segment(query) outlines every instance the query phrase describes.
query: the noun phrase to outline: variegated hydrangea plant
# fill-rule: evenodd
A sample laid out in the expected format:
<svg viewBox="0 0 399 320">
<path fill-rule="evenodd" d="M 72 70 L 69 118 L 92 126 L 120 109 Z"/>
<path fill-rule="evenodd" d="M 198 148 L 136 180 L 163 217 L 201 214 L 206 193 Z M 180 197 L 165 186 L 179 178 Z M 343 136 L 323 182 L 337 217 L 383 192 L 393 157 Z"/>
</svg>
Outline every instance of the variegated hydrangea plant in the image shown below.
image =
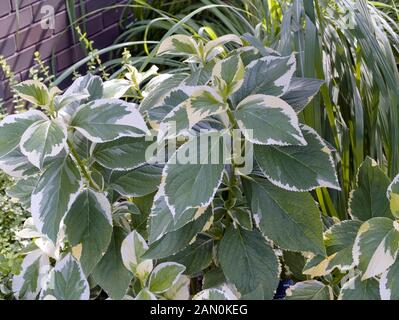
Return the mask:
<svg viewBox="0 0 399 320">
<path fill-rule="evenodd" d="M 278 285 L 287 252 L 302 252 L 321 259 L 329 259 L 323 239 L 323 226 L 319 209 L 310 191 L 323 187 L 339 189 L 331 149 L 314 129 L 300 123 L 298 115 L 318 91 L 323 81 L 295 77 L 296 63 L 295 55 L 283 56 L 270 49 L 253 45 L 244 38 L 228 35 L 209 41 L 177 34 L 164 40 L 158 47 L 158 55 L 183 56 L 188 70 L 159 74 L 155 66 L 144 73 L 131 66 L 125 66 L 122 77 L 103 82 L 100 77 L 89 74 L 79 78 L 64 92 L 35 81 L 22 82 L 16 89 L 21 97 L 39 108 L 9 116 L 0 123 L 0 168 L 17 180 L 9 194 L 25 205 L 33 215 L 18 236 L 33 241 L 19 275 L 14 276 L 13 289 L 17 299 L 87 299 L 99 296 L 114 299 L 272 299 Z M 362 236 L 359 243 L 362 253 Z"/>
<path fill-rule="evenodd" d="M 367 158 L 362 164 L 358 171 L 356 188 L 351 192 L 348 208 L 351 219 L 334 224 L 324 234 L 324 240 L 328 256 L 315 256 L 308 260 L 304 266 L 303 273 L 317 279 L 297 283 L 288 293 L 290 299 L 322 299 L 331 300 L 336 295 L 338 299 L 351 300 L 399 300 L 399 260 L 398 256 L 399 244 L 399 175 L 391 182 L 382 169 L 373 159 Z"/>
</svg>

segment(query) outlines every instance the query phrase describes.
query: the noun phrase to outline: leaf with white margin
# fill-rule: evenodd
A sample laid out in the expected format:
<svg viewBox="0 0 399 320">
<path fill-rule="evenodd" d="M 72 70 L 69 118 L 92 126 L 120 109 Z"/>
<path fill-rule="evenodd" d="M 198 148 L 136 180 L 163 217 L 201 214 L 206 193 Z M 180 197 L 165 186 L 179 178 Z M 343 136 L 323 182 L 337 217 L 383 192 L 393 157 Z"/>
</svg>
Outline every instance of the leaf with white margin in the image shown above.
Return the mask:
<svg viewBox="0 0 399 320">
<path fill-rule="evenodd" d="M 153 269 L 153 263 L 151 259 L 142 259 L 143 254 L 148 250 L 148 246 L 146 242 L 142 236 L 136 231 L 132 231 L 123 241 L 121 247 L 121 254 L 124 266 L 130 271 L 134 274 L 144 283 L 147 277 Z"/>
<path fill-rule="evenodd" d="M 158 128 L 160 122 L 164 120 L 173 110 L 183 102 L 187 100 L 194 89 L 194 87 L 184 85 L 180 85 L 170 91 L 161 98 L 158 103 L 154 104 L 148 111 L 148 115 L 150 123 L 153 128 Z M 185 119 L 179 119 L 180 122 Z M 185 115 L 187 118 L 187 114 L 182 114 Z"/>
<path fill-rule="evenodd" d="M 36 250 L 27 254 L 24 259 L 21 266 L 21 270 L 19 274 L 14 276 L 12 282 L 12 289 L 14 294 L 17 299 L 32 300 L 36 298 L 42 289 L 41 284 L 43 280 L 50 268 L 50 263 L 48 257 L 40 250 Z"/>
<path fill-rule="evenodd" d="M 395 262 L 399 249 L 399 222 L 383 217 L 377 217 L 364 222 L 360 228 L 353 247 L 353 256 L 355 263 L 363 273 L 361 280 L 369 279 L 386 271 Z"/>
<path fill-rule="evenodd" d="M 361 280 L 361 275 L 357 275 L 345 283 L 342 287 L 339 295 L 337 300 L 380 300 L 381 298 L 379 292 L 379 284 L 378 279 L 372 278 L 365 280 Z"/>
<path fill-rule="evenodd" d="M 64 93 L 59 99 L 58 103 L 69 102 L 59 110 L 59 115 L 63 118 L 69 123 L 71 118 L 83 102 L 92 101 L 97 99 L 101 99 L 103 95 L 103 83 L 101 77 L 93 75 L 89 73 L 87 75 L 77 78 L 72 84 Z M 78 97 L 78 100 L 70 101 L 71 97 Z"/>
<path fill-rule="evenodd" d="M 306 145 L 307 143 L 302 134 L 299 124 L 298 118 L 294 110 L 285 102 L 281 98 L 260 94 L 249 96 L 239 103 L 234 113 L 236 117 L 238 125 L 246 138 L 248 140 L 255 144 L 287 146 L 290 145 Z M 249 130 L 253 134 L 249 135 Z"/>
<path fill-rule="evenodd" d="M 262 94 L 280 97 L 288 90 L 291 80 L 296 68 L 296 62 L 295 55 L 293 54 L 290 56 L 284 57 L 268 56 L 253 61 L 246 66 L 244 80 L 242 85 L 239 90 L 232 95 L 231 99 L 234 105 L 237 105 L 248 96 L 258 94 Z"/>
<path fill-rule="evenodd" d="M 289 191 L 309 191 L 319 187 L 325 187 L 340 190 L 339 184 L 335 170 L 334 162 L 330 150 L 321 137 L 310 127 L 303 125 L 301 127 L 304 137 L 308 144 L 305 146 L 272 146 L 254 145 L 254 156 L 259 165 L 262 172 L 267 179 L 275 185 Z"/>
<path fill-rule="evenodd" d="M 205 86 L 200 86 L 196 87 L 184 87 L 181 91 L 189 95 L 189 99 L 185 100 L 166 115 L 159 127 L 158 141 L 162 141 L 164 139 L 172 139 L 191 129 L 197 123 L 210 116 L 222 113 L 227 110 L 227 106 L 223 101 L 222 97 L 213 88 Z"/>
<path fill-rule="evenodd" d="M 240 293 L 244 295 L 251 292 L 261 285 L 264 291 L 264 299 L 272 299 L 279 282 L 280 268 L 279 262 L 273 250 L 258 230 L 248 231 L 239 227 L 236 229 L 231 225 L 226 231 L 220 243 L 218 253 L 218 258 L 224 274 L 228 281 L 234 284 Z"/>
<path fill-rule="evenodd" d="M 31 203 L 31 210 L 34 221 L 39 231 L 55 243 L 57 242 L 57 238 L 60 228 L 60 224 L 65 215 L 78 194 L 82 184 L 80 173 L 72 159 L 68 157 L 58 159 L 51 163 L 45 170 L 41 176 L 32 194 Z"/>
<path fill-rule="evenodd" d="M 42 237 L 42 235 L 39 231 L 38 233 L 36 226 L 34 224 L 33 219 L 34 218 L 30 217 L 29 218 L 25 220 L 22 230 L 17 231 L 16 233 L 16 237 L 23 239 L 29 239 Z"/>
<path fill-rule="evenodd" d="M 115 226 L 113 232 L 110 244 L 106 253 L 96 266 L 92 274 L 93 278 L 98 285 L 105 290 L 109 297 L 115 300 L 119 300 L 123 298 L 126 293 L 133 276 L 124 266 L 121 253 L 121 246 L 123 241 L 127 235 L 125 231 L 120 227 Z"/>
<path fill-rule="evenodd" d="M 184 211 L 182 215 L 177 215 L 173 217 L 166 203 L 164 195 L 164 181 L 161 181 L 158 191 L 155 196 L 149 217 L 147 227 L 149 244 L 151 244 L 158 240 L 164 235 L 169 232 L 171 232 L 183 227 L 188 223 L 200 217 L 204 212 L 206 208 L 200 208 L 198 209 L 194 208 Z"/>
<path fill-rule="evenodd" d="M 299 282 L 293 286 L 289 287 L 286 292 L 286 300 L 334 300 L 333 290 L 330 286 L 326 285 L 321 282 L 314 280 L 307 281 Z"/>
<path fill-rule="evenodd" d="M 197 237 L 196 241 L 191 244 L 183 250 L 178 252 L 174 255 L 167 258 L 167 261 L 171 261 L 179 263 L 185 266 L 186 268 L 185 274 L 192 276 L 194 276 L 200 273 L 208 267 L 209 267 L 212 262 L 213 254 L 213 239 L 207 236 L 199 234 Z"/>
<path fill-rule="evenodd" d="M 68 254 L 61 260 L 57 262 L 54 268 L 49 275 L 49 278 L 42 296 L 50 295 L 59 300 L 89 300 L 90 296 L 90 289 L 89 284 L 78 261 L 70 254 Z"/>
<path fill-rule="evenodd" d="M 55 119 L 49 119 L 36 122 L 29 127 L 21 137 L 20 147 L 22 152 L 35 167 L 42 169 L 45 161 L 48 158 L 52 158 L 61 153 L 61 151 L 67 148 L 67 128 L 63 121 L 59 118 Z"/>
<path fill-rule="evenodd" d="M 143 118 L 137 109 L 137 104 L 125 102 L 117 99 L 100 99 L 93 102 L 86 104 L 79 108 L 71 122 L 71 126 L 77 130 L 88 139 L 93 142 L 100 143 L 111 141 L 124 137 L 139 137 L 144 136 L 148 133 L 148 129 Z"/>
<path fill-rule="evenodd" d="M 111 175 L 109 183 L 110 183 L 109 187 L 115 190 L 122 195 L 126 197 L 140 197 L 151 193 L 157 190 L 161 180 L 162 169 L 158 167 L 149 165 L 144 165 L 144 166 L 128 171 L 113 171 Z"/>
<path fill-rule="evenodd" d="M 167 263 L 162 263 L 155 267 L 150 276 L 149 280 L 149 284 L 148 286 L 150 291 L 154 293 L 161 293 L 165 292 L 169 289 L 175 284 L 176 284 L 182 274 L 185 270 L 184 266 L 180 264 L 172 262 L 165 262 Z"/>
<path fill-rule="evenodd" d="M 47 119 L 46 115 L 40 111 L 35 110 L 31 110 L 26 112 L 18 114 L 10 115 L 3 119 L 0 123 L 0 163 L 6 160 L 14 151 L 19 150 L 19 146 L 22 136 L 27 129 L 34 123 L 38 121 Z"/>
<path fill-rule="evenodd" d="M 122 79 L 113 79 L 111 80 L 105 81 L 103 84 L 103 98 L 110 99 L 114 98 L 118 99 L 124 96 L 128 90 L 132 87 L 132 85 L 128 80 Z"/>
<path fill-rule="evenodd" d="M 204 54 L 207 62 L 211 60 L 217 55 L 220 53 L 220 47 L 230 42 L 237 43 L 235 44 L 242 45 L 242 41 L 240 37 L 236 35 L 232 34 L 229 34 L 222 36 L 210 41 L 205 45 L 204 50 Z"/>
<path fill-rule="evenodd" d="M 143 288 L 137 295 L 135 299 L 136 300 L 158 300 L 156 296 L 146 288 Z"/>
<path fill-rule="evenodd" d="M 356 188 L 350 193 L 349 202 L 349 213 L 353 219 L 356 219 L 362 221 L 366 221 L 374 217 L 386 217 L 393 218 L 389 208 L 389 202 L 386 195 L 386 191 L 390 182 L 387 176 L 374 160 L 368 157 L 367 157 L 360 166 L 357 174 L 356 183 Z"/>
<path fill-rule="evenodd" d="M 319 255 L 325 256 L 326 253 L 323 241 L 323 228 L 319 210 L 312 196 L 308 193 L 297 193 L 291 192 L 278 188 L 265 179 L 253 177 L 253 181 L 243 181 L 244 185 L 255 219 L 260 230 L 265 237 L 271 240 L 280 247 L 287 250 L 305 252 L 309 251 Z"/>
<path fill-rule="evenodd" d="M 153 259 L 160 259 L 168 257 L 184 249 L 188 245 L 195 240 L 196 236 L 209 225 L 209 221 L 212 221 L 212 210 L 208 209 L 196 219 L 186 224 L 182 227 L 173 231 L 168 232 L 160 238 L 151 244 L 147 252 L 145 253 L 144 258 Z"/>
<path fill-rule="evenodd" d="M 0 169 L 5 173 L 10 176 L 18 179 L 25 178 L 34 174 L 38 173 L 38 169 L 31 164 L 28 160 L 26 156 L 22 154 L 19 147 L 9 153 L 2 159 L 0 159 Z"/>
<path fill-rule="evenodd" d="M 165 185 L 164 189 L 166 202 L 173 216 L 179 215 L 188 209 L 199 207 L 205 207 L 210 204 L 221 182 L 224 169 L 225 160 L 220 158 L 221 155 L 225 156 L 223 151 L 223 134 L 216 132 L 210 132 L 192 138 L 178 149 L 173 155 L 164 168 L 163 173 L 165 177 Z"/>
<path fill-rule="evenodd" d="M 180 86 L 184 80 L 188 77 L 188 74 L 177 73 L 179 74 L 163 74 L 152 79 L 150 81 L 145 88 L 146 94 L 139 107 L 140 111 L 147 111 L 155 106 L 160 105 L 165 98 L 168 93 L 174 89 Z"/>
<path fill-rule="evenodd" d="M 163 297 L 164 297 L 169 300 L 189 300 L 190 296 L 190 278 L 186 276 L 182 275 L 181 275 L 176 283 L 170 288 L 165 292 L 163 293 Z"/>
<path fill-rule="evenodd" d="M 298 113 L 304 109 L 312 100 L 319 91 L 320 87 L 323 85 L 324 81 L 318 79 L 302 78 L 292 77 L 288 90 L 280 97 L 285 101 Z"/>
<path fill-rule="evenodd" d="M 157 54 L 161 55 L 166 53 L 178 55 L 197 55 L 197 49 L 198 45 L 192 37 L 185 35 L 174 35 L 169 37 L 168 37 L 162 41 L 158 49 Z"/>
<path fill-rule="evenodd" d="M 8 196 L 19 202 L 25 209 L 30 210 L 31 200 L 31 196 L 33 191 L 36 186 L 39 177 L 35 176 L 29 176 L 31 177 L 24 178 L 17 181 L 13 186 L 9 187 L 6 191 Z"/>
<path fill-rule="evenodd" d="M 192 299 L 193 300 L 238 300 L 236 296 L 230 291 L 232 290 L 223 290 L 223 288 L 209 288 L 211 289 L 207 289 L 203 290 L 195 295 Z"/>
<path fill-rule="evenodd" d="M 212 81 L 214 85 L 224 97 L 228 98 L 229 96 L 240 88 L 243 82 L 245 67 L 239 55 L 234 55 L 222 60 L 217 61 L 212 71 Z"/>
<path fill-rule="evenodd" d="M 380 282 L 380 291 L 381 299 L 384 300 L 399 300 L 399 276 L 398 278 L 399 270 L 399 259 L 397 258 L 394 264 L 381 275 Z"/>
<path fill-rule="evenodd" d="M 313 261 L 306 264 L 302 274 L 311 275 L 312 277 L 323 276 L 329 274 L 336 268 L 342 272 L 350 271 L 355 265 L 352 253 L 357 234 L 361 226 L 362 222 L 354 220 L 347 220 L 334 225 L 324 233 L 324 241 L 327 251 L 328 258 L 319 259 L 322 261 L 317 261 L 313 259 Z"/>
<path fill-rule="evenodd" d="M 392 214 L 395 218 L 399 219 L 399 175 L 397 175 L 393 180 L 391 184 L 388 187 L 387 196 L 389 200 L 390 208 Z"/>
<path fill-rule="evenodd" d="M 64 222 L 66 227 L 65 232 L 70 244 L 74 247 L 79 246 L 80 250 L 79 257 L 76 257 L 79 261 L 85 274 L 89 275 L 95 266 L 101 259 L 105 253 L 111 240 L 112 230 L 112 225 L 111 206 L 107 198 L 104 194 L 88 189 L 84 189 L 78 195 L 70 207 L 65 217 Z"/>
<path fill-rule="evenodd" d="M 15 85 L 13 88 L 18 94 L 21 98 L 33 104 L 41 107 L 46 106 L 50 103 L 50 93 L 48 89 L 44 84 L 37 80 L 28 80 Z"/>
<path fill-rule="evenodd" d="M 130 170 L 134 169 L 146 163 L 146 150 L 154 143 L 151 141 L 146 141 L 144 137 L 136 138 L 125 137 L 120 139 L 102 144 L 96 144 L 93 151 L 92 155 L 95 161 L 96 161 L 106 168 L 119 171 Z"/>
</svg>

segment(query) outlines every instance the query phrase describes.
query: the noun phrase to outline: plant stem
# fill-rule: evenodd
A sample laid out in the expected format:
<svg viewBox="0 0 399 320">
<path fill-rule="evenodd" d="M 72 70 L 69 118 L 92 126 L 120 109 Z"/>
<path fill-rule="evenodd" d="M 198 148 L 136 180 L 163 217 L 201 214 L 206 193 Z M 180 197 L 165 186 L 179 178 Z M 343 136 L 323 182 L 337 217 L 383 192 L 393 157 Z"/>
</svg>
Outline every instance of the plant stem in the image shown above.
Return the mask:
<svg viewBox="0 0 399 320">
<path fill-rule="evenodd" d="M 89 184 L 89 186 L 97 191 L 101 191 L 100 190 L 96 183 L 92 180 L 91 176 L 87 170 L 84 164 L 80 158 L 77 152 L 72 143 L 68 140 L 68 142 L 67 140 L 68 146 L 73 156 L 76 160 L 82 172 L 86 179 Z"/>
</svg>

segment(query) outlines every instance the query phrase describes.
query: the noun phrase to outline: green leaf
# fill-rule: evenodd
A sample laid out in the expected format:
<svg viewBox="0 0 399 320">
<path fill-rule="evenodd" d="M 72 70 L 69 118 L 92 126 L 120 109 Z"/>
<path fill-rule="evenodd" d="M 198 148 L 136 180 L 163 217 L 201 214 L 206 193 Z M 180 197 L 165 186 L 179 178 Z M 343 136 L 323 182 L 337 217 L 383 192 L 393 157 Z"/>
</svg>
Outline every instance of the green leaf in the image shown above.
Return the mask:
<svg viewBox="0 0 399 320">
<path fill-rule="evenodd" d="M 203 288 L 206 289 L 210 289 L 214 287 L 218 287 L 226 283 L 226 280 L 222 270 L 219 268 L 215 268 L 204 272 L 203 281 Z"/>
<path fill-rule="evenodd" d="M 163 297 L 164 297 L 169 300 L 189 300 L 190 296 L 190 278 L 186 276 L 180 276 L 177 282 L 164 293 L 163 292 Z"/>
<path fill-rule="evenodd" d="M 148 259 L 141 258 L 148 249 L 148 246 L 143 237 L 137 232 L 133 231 L 123 240 L 121 248 L 121 253 L 124 266 L 135 275 L 144 282 L 144 281 L 153 269 L 153 264 L 152 260 Z"/>
<path fill-rule="evenodd" d="M 193 38 L 189 36 L 185 35 L 174 35 L 169 37 L 162 41 L 158 49 L 157 54 L 160 55 L 166 53 L 177 55 L 193 55 L 197 54 L 197 44 Z"/>
<path fill-rule="evenodd" d="M 135 169 L 146 162 L 146 150 L 154 142 L 150 141 L 145 141 L 145 138 L 133 138 L 125 137 L 114 141 L 96 145 L 93 151 L 93 158 L 105 168 L 122 171 Z"/>
<path fill-rule="evenodd" d="M 198 207 L 205 207 L 210 204 L 221 182 L 225 161 L 219 157 L 223 154 L 223 136 L 218 132 L 210 132 L 193 138 L 188 142 L 181 146 L 173 155 L 164 169 L 163 174 L 165 177 L 165 184 L 164 188 L 166 201 L 173 216 L 180 215 L 188 209 Z M 187 160 L 187 151 L 189 155 Z M 217 157 L 215 162 L 215 155 Z"/>
<path fill-rule="evenodd" d="M 384 272 L 395 262 L 399 249 L 399 223 L 388 218 L 382 217 L 377 217 L 364 222 L 360 228 L 353 248 L 353 257 L 356 264 L 363 273 L 361 280 L 368 279 Z"/>
<path fill-rule="evenodd" d="M 231 291 L 224 290 L 222 289 L 213 288 L 209 289 L 206 289 L 196 294 L 193 298 L 193 300 L 238 300 L 231 292 Z"/>
<path fill-rule="evenodd" d="M 157 300 L 157 297 L 151 292 L 146 288 L 143 288 L 137 295 L 135 299 L 136 300 Z"/>
<path fill-rule="evenodd" d="M 124 266 L 121 253 L 121 246 L 123 241 L 127 236 L 125 231 L 119 227 L 114 227 L 111 242 L 106 253 L 95 268 L 92 274 L 93 278 L 101 288 L 103 288 L 110 298 L 116 300 L 122 299 L 125 295 L 133 276 Z"/>
<path fill-rule="evenodd" d="M 212 71 L 212 81 L 215 87 L 217 87 L 219 91 L 223 96 L 223 97 L 228 98 L 229 96 L 240 88 L 243 82 L 245 67 L 239 55 L 234 55 L 225 59 L 217 61 Z"/>
<path fill-rule="evenodd" d="M 137 105 L 132 103 L 125 102 L 117 99 L 100 99 L 84 105 L 79 108 L 72 120 L 71 125 L 83 135 L 92 142 L 101 143 L 116 140 L 122 137 L 141 137 L 148 133 L 148 129 L 143 118 L 137 109 Z"/>
<path fill-rule="evenodd" d="M 307 143 L 302 134 L 296 113 L 286 102 L 277 97 L 258 94 L 249 96 L 238 104 L 235 114 L 239 128 L 243 133 L 246 139 L 256 144 L 285 146 L 288 145 L 306 145 Z"/>
<path fill-rule="evenodd" d="M 281 97 L 281 99 L 288 103 L 294 110 L 298 113 L 304 109 L 312 100 L 319 90 L 324 81 L 316 79 L 300 78 L 293 77 L 290 83 L 288 90 Z"/>
<path fill-rule="evenodd" d="M 314 280 L 310 280 L 308 281 L 300 282 L 291 287 L 287 289 L 286 296 L 286 300 L 334 300 L 334 296 L 332 288 L 318 281 Z"/>
<path fill-rule="evenodd" d="M 14 87 L 19 96 L 23 99 L 33 104 L 41 107 L 46 106 L 50 103 L 50 94 L 48 88 L 44 84 L 39 81 L 35 80 L 27 80 L 15 86 Z"/>
<path fill-rule="evenodd" d="M 242 100 L 251 95 L 262 94 L 280 97 L 288 90 L 291 80 L 296 68 L 296 64 L 295 55 L 293 54 L 290 56 L 284 57 L 270 56 L 264 57 L 253 61 L 246 66 L 244 80 L 242 85 L 238 91 L 234 93 L 231 99 L 234 105 L 238 105 Z"/>
<path fill-rule="evenodd" d="M 234 284 L 241 294 L 247 294 L 254 290 L 261 284 L 264 289 L 265 299 L 272 299 L 278 284 L 280 271 L 279 262 L 273 250 L 259 232 L 255 230 L 249 231 L 231 226 L 227 230 L 220 243 L 218 254 L 220 264 L 224 274 L 229 281 Z"/>
<path fill-rule="evenodd" d="M 147 94 L 142 101 L 139 107 L 141 112 L 147 111 L 153 107 L 161 105 L 163 101 L 165 101 L 170 92 L 181 85 L 183 81 L 187 78 L 188 74 L 177 73 L 179 74 L 164 74 L 159 76 L 152 79 L 146 87 Z"/>
<path fill-rule="evenodd" d="M 398 278 L 399 270 L 399 259 L 397 258 L 394 264 L 381 275 L 380 282 L 380 291 L 381 299 L 384 300 L 399 300 L 399 276 Z"/>
<path fill-rule="evenodd" d="M 59 118 L 51 120 L 49 119 L 36 122 L 29 127 L 21 137 L 20 147 L 22 152 L 35 167 L 42 169 L 46 159 L 55 157 L 61 153 L 67 146 L 66 139 L 67 141 L 67 128 L 63 121 Z"/>
<path fill-rule="evenodd" d="M 222 36 L 208 42 L 206 44 L 204 48 L 204 52 L 206 60 L 206 61 L 210 61 L 211 60 L 217 55 L 221 53 L 220 47 L 230 42 L 237 43 L 235 44 L 242 45 L 242 41 L 239 36 L 238 36 L 234 34 L 227 34 Z"/>
<path fill-rule="evenodd" d="M 213 245 L 213 241 L 211 238 L 205 237 L 200 237 L 192 244 L 183 250 L 172 256 L 167 258 L 168 261 L 172 261 L 183 265 L 186 267 L 185 274 L 190 276 L 194 276 L 199 273 L 210 265 L 212 261 Z"/>
<path fill-rule="evenodd" d="M 180 264 L 172 262 L 165 262 L 167 263 L 162 263 L 155 267 L 150 276 L 149 281 L 149 291 L 160 294 L 168 290 L 177 282 L 179 278 L 185 270 L 184 266 Z"/>
<path fill-rule="evenodd" d="M 67 254 L 62 260 L 58 261 L 50 274 L 46 289 L 43 294 L 43 297 L 50 295 L 59 300 L 88 300 L 90 296 L 90 290 L 88 282 L 84 275 L 80 265 L 73 257 L 71 254 Z"/>
<path fill-rule="evenodd" d="M 209 116 L 219 114 L 225 111 L 227 107 L 222 98 L 213 88 L 205 86 L 200 86 L 196 87 L 181 87 L 181 89 L 185 94 L 189 95 L 189 99 L 183 101 L 169 112 L 162 121 L 159 129 L 158 140 L 159 141 L 166 138 L 170 139 L 178 136 L 192 128 L 196 124 Z M 173 93 L 178 93 L 178 90 Z"/>
<path fill-rule="evenodd" d="M 101 193 L 88 189 L 83 189 L 72 204 L 65 218 L 64 223 L 66 227 L 65 232 L 70 243 L 74 247 L 78 247 L 80 254 L 79 260 L 85 274 L 89 275 L 95 266 L 101 259 L 105 253 L 111 240 L 112 230 L 112 225 L 111 206 L 107 198 Z"/>
<path fill-rule="evenodd" d="M 235 207 L 229 210 L 228 209 L 228 213 L 236 224 L 245 229 L 251 231 L 253 228 L 252 218 L 252 214 L 250 210 L 248 208 L 240 207 Z"/>
<path fill-rule="evenodd" d="M 283 249 L 295 251 L 309 251 L 321 255 L 325 255 L 325 249 L 323 241 L 323 231 L 320 213 L 314 200 L 309 193 L 302 193 L 290 192 L 279 188 L 264 179 L 255 177 L 252 182 L 244 181 L 245 190 L 248 195 L 255 221 L 266 238 L 271 240 Z"/>
<path fill-rule="evenodd" d="M 161 175 L 162 169 L 155 166 L 145 165 L 141 167 L 130 171 L 113 171 L 110 180 L 110 187 L 116 190 L 117 192 L 126 197 L 139 197 L 150 194 L 157 190 L 161 180 Z"/>
<path fill-rule="evenodd" d="M 0 168 L 8 174 L 12 174 L 14 176 L 21 176 L 23 171 L 19 166 L 23 163 L 28 162 L 24 155 L 20 151 L 19 144 L 20 146 L 21 137 L 26 130 L 34 123 L 38 121 L 47 119 L 44 113 L 36 110 L 31 110 L 20 114 L 9 115 L 0 122 Z M 15 161 L 18 157 L 19 161 Z"/>
<path fill-rule="evenodd" d="M 336 268 L 342 272 L 351 270 L 355 265 L 352 253 L 357 234 L 362 223 L 360 221 L 348 220 L 334 225 L 324 233 L 324 237 L 325 245 L 327 249 L 327 258 L 317 256 L 305 266 L 303 273 L 314 277 L 326 275 L 330 273 Z"/>
<path fill-rule="evenodd" d="M 103 83 L 101 77 L 93 75 L 89 73 L 87 75 L 77 78 L 72 84 L 65 92 L 62 96 L 67 97 L 79 93 L 89 93 L 90 97 L 90 100 L 95 100 L 103 98 Z"/>
<path fill-rule="evenodd" d="M 94 100 L 101 99 L 103 95 L 103 84 L 102 79 L 98 76 L 94 76 L 89 73 L 87 75 L 77 78 L 72 84 L 64 93 L 63 95 L 59 97 L 55 100 L 56 106 L 59 110 L 59 115 L 69 122 L 77 110 L 83 103 Z"/>
<path fill-rule="evenodd" d="M 21 270 L 19 274 L 13 276 L 12 285 L 12 290 L 16 298 L 26 300 L 32 300 L 36 298 L 41 290 L 42 289 L 41 284 L 44 278 L 47 274 L 50 268 L 50 263 L 48 257 L 40 250 L 36 250 L 27 254 L 24 259 L 21 266 Z"/>
<path fill-rule="evenodd" d="M 390 209 L 392 214 L 395 218 L 399 219 L 399 175 L 397 175 L 389 186 L 388 189 L 387 194 L 389 201 Z"/>
<path fill-rule="evenodd" d="M 18 180 L 15 184 L 7 189 L 7 195 L 12 198 L 17 199 L 20 204 L 26 209 L 28 210 L 30 209 L 31 201 L 31 197 L 32 193 L 36 186 L 39 177 L 33 176 L 27 178 Z"/>
<path fill-rule="evenodd" d="M 295 281 L 303 281 L 307 279 L 307 277 L 303 274 L 303 270 L 306 262 L 306 259 L 302 253 L 298 252 L 284 251 L 283 254 L 283 258 L 284 264 L 285 274 Z"/>
<path fill-rule="evenodd" d="M 211 210 L 207 209 L 201 216 L 194 220 L 186 224 L 182 227 L 174 231 L 168 232 L 163 237 L 156 241 L 151 244 L 149 250 L 145 253 L 144 258 L 156 259 L 160 259 L 168 257 L 178 252 L 186 247 L 197 235 L 200 232 L 204 229 L 212 214 Z"/>
<path fill-rule="evenodd" d="M 353 219 L 357 219 L 361 221 L 366 221 L 374 217 L 387 217 L 392 218 L 389 206 L 389 202 L 386 196 L 386 191 L 390 183 L 388 178 L 374 160 L 370 158 L 366 158 L 358 170 L 356 188 L 351 192 L 349 200 L 349 213 Z"/>
<path fill-rule="evenodd" d="M 305 146 L 287 146 L 283 147 L 275 146 L 268 146 L 254 145 L 254 152 L 255 158 L 259 165 L 261 170 L 268 180 L 277 186 L 290 191 L 309 191 L 319 187 L 327 187 L 340 190 L 335 170 L 334 163 L 330 150 L 320 136 L 312 129 L 306 126 L 302 126 L 302 131 L 308 144 Z"/>
<path fill-rule="evenodd" d="M 60 223 L 69 209 L 74 200 L 77 196 L 82 185 L 81 177 L 78 169 L 73 161 L 70 157 L 64 157 L 53 161 L 45 170 L 41 176 L 32 194 L 31 203 L 31 212 L 36 226 L 40 232 L 56 243 L 60 227 Z"/>
<path fill-rule="evenodd" d="M 342 286 L 340 294 L 337 300 L 380 300 L 379 287 L 379 282 L 375 278 L 371 278 L 363 281 L 361 279 L 361 275 L 352 278 Z"/>
</svg>

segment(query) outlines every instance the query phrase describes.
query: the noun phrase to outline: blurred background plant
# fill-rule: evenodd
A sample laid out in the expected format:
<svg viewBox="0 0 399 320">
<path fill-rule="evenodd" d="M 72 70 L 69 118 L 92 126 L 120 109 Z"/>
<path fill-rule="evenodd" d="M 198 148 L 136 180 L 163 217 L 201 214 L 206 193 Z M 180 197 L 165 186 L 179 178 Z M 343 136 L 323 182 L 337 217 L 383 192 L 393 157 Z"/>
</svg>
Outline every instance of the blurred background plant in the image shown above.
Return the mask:
<svg viewBox="0 0 399 320">
<path fill-rule="evenodd" d="M 21 229 L 24 222 L 28 216 L 28 213 L 22 208 L 20 204 L 14 202 L 6 193 L 7 188 L 12 185 L 12 181 L 4 174 L 0 172 L 0 299 L 9 298 L 11 295 L 11 275 L 19 273 L 20 266 L 23 256 L 22 250 L 24 245 L 21 241 L 17 239 L 15 233 Z"/>
</svg>

